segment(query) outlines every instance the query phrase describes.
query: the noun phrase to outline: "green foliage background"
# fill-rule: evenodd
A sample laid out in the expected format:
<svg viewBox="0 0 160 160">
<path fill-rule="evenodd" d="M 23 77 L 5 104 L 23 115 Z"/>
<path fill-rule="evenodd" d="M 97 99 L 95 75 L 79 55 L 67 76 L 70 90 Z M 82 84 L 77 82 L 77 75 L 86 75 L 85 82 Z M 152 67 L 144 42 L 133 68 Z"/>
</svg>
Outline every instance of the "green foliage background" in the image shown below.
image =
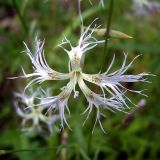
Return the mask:
<svg viewBox="0 0 160 160">
<path fill-rule="evenodd" d="M 90 149 L 90 153 L 87 153 L 88 140 L 90 135 L 91 129 L 92 115 L 85 125 L 86 126 L 82 126 L 85 116 L 79 114 L 86 108 L 87 104 L 82 94 L 78 99 L 71 99 L 69 103 L 69 107 L 71 111 L 71 116 L 68 120 L 72 130 L 65 129 L 66 139 L 66 146 L 61 144 L 62 138 L 64 133 L 59 133 L 54 130 L 52 135 L 45 137 L 38 136 L 30 137 L 25 136 L 20 130 L 20 119 L 16 114 L 13 107 L 13 91 L 21 91 L 26 83 L 24 80 L 9 80 L 6 78 L 22 74 L 20 66 L 24 67 L 27 73 L 32 71 L 31 65 L 27 56 L 22 52 L 24 49 L 23 40 L 32 48 L 35 36 L 41 37 L 41 39 L 45 39 L 45 54 L 50 66 L 59 71 L 67 72 L 68 57 L 64 53 L 64 51 L 55 46 L 62 41 L 63 33 L 75 45 L 80 35 L 80 25 L 76 1 L 71 1 L 42 0 L 7 0 L 5 1 L 0 1 L 0 150 L 9 149 L 13 150 L 30 149 L 38 149 L 31 152 L 17 152 L 9 154 L 0 154 L 0 159 L 11 160 L 33 160 L 37 159 L 41 160 L 62 159 L 62 153 L 66 151 L 66 159 L 80 160 L 78 159 L 110 160 L 114 159 L 119 160 L 156 160 L 160 159 L 160 100 L 160 81 L 159 77 L 160 69 L 160 11 L 142 17 L 136 16 L 132 9 L 132 1 L 128 0 L 119 0 L 115 1 L 114 9 L 111 28 L 115 29 L 133 36 L 133 39 L 126 40 L 110 39 L 109 44 L 110 53 L 107 55 L 108 61 L 106 69 L 115 53 L 117 62 L 114 65 L 114 69 L 118 68 L 122 63 L 124 57 L 123 52 L 128 53 L 128 61 L 131 61 L 136 55 L 141 54 L 141 56 L 134 64 L 130 72 L 134 73 L 147 72 L 157 75 L 156 77 L 150 77 L 149 80 L 153 83 L 139 83 L 130 85 L 126 84 L 130 89 L 147 89 L 146 93 L 148 97 L 144 97 L 130 93 L 128 95 L 136 104 L 142 99 L 146 99 L 146 105 L 142 108 L 138 109 L 129 117 L 123 113 L 118 112 L 114 114 L 107 111 L 104 112 L 106 117 L 102 122 L 107 134 L 103 133 L 98 124 L 92 136 L 92 141 Z M 99 19 L 97 24 L 102 24 L 102 28 L 106 27 L 107 11 L 108 5 L 107 0 L 105 10 L 98 6 L 98 2 L 94 1 L 92 6 L 87 0 L 82 2 L 82 11 L 84 18 L 84 23 L 87 27 L 97 16 Z M 88 73 L 98 73 L 101 67 L 103 59 L 103 50 L 104 46 L 100 45 L 87 53 L 84 70 Z M 55 82 L 43 83 L 44 86 L 48 85 L 58 89 L 64 83 Z M 96 37 L 101 40 L 104 37 Z M 134 106 L 130 105 L 132 111 Z"/>
</svg>

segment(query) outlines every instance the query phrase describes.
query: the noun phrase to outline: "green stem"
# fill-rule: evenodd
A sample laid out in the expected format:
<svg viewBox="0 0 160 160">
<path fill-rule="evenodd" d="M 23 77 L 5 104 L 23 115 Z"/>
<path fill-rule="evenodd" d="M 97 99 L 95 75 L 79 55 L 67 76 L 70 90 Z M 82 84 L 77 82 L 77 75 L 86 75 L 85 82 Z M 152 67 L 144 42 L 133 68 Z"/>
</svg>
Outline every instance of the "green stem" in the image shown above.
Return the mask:
<svg viewBox="0 0 160 160">
<path fill-rule="evenodd" d="M 107 60 L 108 48 L 108 41 L 110 30 L 111 22 L 112 18 L 112 14 L 114 5 L 114 0 L 110 0 L 109 9 L 108 16 L 109 14 L 108 18 L 106 28 L 107 31 L 105 39 L 104 52 L 102 58 L 103 56 L 103 61 L 101 69 L 102 72 L 105 68 L 105 65 Z M 93 122 L 92 120 L 91 128 L 88 141 L 88 149 L 87 147 L 88 154 L 90 154 L 92 139 L 92 134 L 93 136 L 92 131 L 93 129 L 95 124 L 96 112 L 96 108 L 94 108 L 93 117 Z"/>
<path fill-rule="evenodd" d="M 17 13 L 18 16 L 24 29 L 27 34 L 28 32 L 28 27 L 23 17 L 19 8 L 16 0 L 12 0 L 13 2 L 13 4 Z"/>
<path fill-rule="evenodd" d="M 107 22 L 106 28 L 107 32 L 106 33 L 105 42 L 103 55 L 102 58 L 103 56 L 103 61 L 101 69 L 101 71 L 105 70 L 105 66 L 107 61 L 107 56 L 109 51 L 108 46 L 108 42 L 110 30 L 112 17 L 113 10 L 114 4 L 114 0 L 110 0 L 109 9 L 109 16 Z"/>
<path fill-rule="evenodd" d="M 92 132 L 95 124 L 96 114 L 96 108 L 93 108 L 93 118 L 92 116 L 93 119 L 91 123 L 92 123 L 91 126 L 90 130 L 89 131 L 88 145 L 87 150 L 88 155 L 89 155 L 91 148 L 92 139 L 93 135 L 92 137 L 93 133 L 94 132 Z"/>
<path fill-rule="evenodd" d="M 72 144 L 68 145 L 63 145 L 56 147 L 50 147 L 40 148 L 26 149 L 22 149 L 8 150 L 0 150 L 0 155 L 7 154 L 16 153 L 19 152 L 17 153 L 26 152 L 31 152 L 35 151 L 33 152 L 38 151 L 51 151 L 55 150 L 55 152 L 59 152 L 61 149 L 66 148 L 73 148 L 77 146 L 76 144 Z"/>
<path fill-rule="evenodd" d="M 57 147 L 53 147 L 49 148 L 48 147 L 46 148 L 42 148 L 28 149 L 23 149 L 9 150 L 0 150 L 0 155 L 7 154 L 15 153 L 20 152 L 20 153 L 23 152 L 27 152 L 40 151 L 44 151 L 49 150 L 53 151 L 53 149 L 57 149 Z"/>
</svg>

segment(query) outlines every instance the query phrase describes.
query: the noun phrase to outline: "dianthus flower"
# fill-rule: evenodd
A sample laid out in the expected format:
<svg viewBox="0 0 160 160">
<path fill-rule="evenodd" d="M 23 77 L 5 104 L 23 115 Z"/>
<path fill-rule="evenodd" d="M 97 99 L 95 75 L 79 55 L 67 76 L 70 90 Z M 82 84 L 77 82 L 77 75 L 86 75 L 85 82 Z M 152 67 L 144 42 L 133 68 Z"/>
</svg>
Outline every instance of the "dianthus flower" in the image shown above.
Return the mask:
<svg viewBox="0 0 160 160">
<path fill-rule="evenodd" d="M 159 12 L 160 10 L 160 3 L 155 1 L 143 0 L 133 0 L 133 7 L 132 5 L 133 10 L 136 15 L 141 16 L 149 15 L 153 13 Z"/>
<path fill-rule="evenodd" d="M 127 54 L 124 54 L 124 60 L 121 67 L 117 70 L 111 73 L 110 70 L 112 67 L 114 62 L 115 56 L 114 56 L 112 61 L 105 73 L 100 72 L 96 74 L 88 74 L 83 72 L 84 59 L 87 52 L 92 49 L 98 45 L 103 43 L 104 41 L 97 40 L 93 35 L 94 30 L 96 29 L 96 24 L 92 29 L 90 24 L 87 28 L 82 30 L 77 46 L 72 46 L 71 42 L 65 37 L 61 44 L 59 46 L 64 49 L 67 54 L 69 58 L 69 63 L 68 67 L 69 71 L 68 73 L 61 73 L 50 68 L 45 59 L 43 47 L 45 42 L 40 40 L 36 39 L 35 45 L 35 49 L 33 55 L 25 43 L 26 49 L 26 53 L 30 59 L 32 63 L 33 67 L 33 73 L 27 74 L 24 71 L 24 76 L 20 77 L 29 78 L 33 78 L 28 84 L 26 88 L 35 83 L 41 84 L 43 82 L 47 80 L 64 80 L 68 79 L 70 81 L 63 88 L 61 92 L 57 95 L 44 98 L 42 100 L 41 106 L 46 106 L 50 109 L 58 109 L 59 111 L 62 127 L 64 122 L 68 125 L 65 115 L 65 108 L 70 113 L 68 105 L 68 100 L 73 91 L 75 98 L 79 96 L 79 91 L 76 90 L 76 87 L 78 84 L 88 103 L 88 107 L 86 107 L 84 113 L 88 112 L 87 120 L 94 106 L 97 109 L 96 120 L 100 125 L 103 130 L 100 119 L 101 112 L 99 107 L 101 106 L 111 111 L 115 111 L 116 110 L 125 112 L 126 107 L 128 107 L 126 101 L 132 101 L 126 96 L 126 92 L 129 91 L 137 93 L 142 94 L 142 91 L 136 91 L 130 90 L 124 87 L 121 83 L 128 82 L 139 82 L 139 81 L 143 82 L 147 81 L 145 77 L 149 74 L 147 73 L 142 73 L 134 75 L 127 75 L 126 72 L 129 69 L 133 62 L 137 57 L 132 60 L 129 64 L 126 64 Z M 93 91 L 86 85 L 85 81 L 87 81 L 98 86 L 103 92 L 99 94 Z M 67 44 L 70 46 L 70 50 L 65 49 L 63 44 Z"/>
<path fill-rule="evenodd" d="M 15 97 L 14 106 L 16 110 L 17 115 L 19 115 L 22 119 L 22 131 L 29 135 L 30 134 L 36 132 L 42 133 L 44 131 L 43 128 L 44 127 L 50 132 L 52 132 L 52 126 L 56 121 L 60 119 L 59 115 L 52 114 L 48 112 L 45 115 L 44 112 L 46 109 L 46 107 L 42 107 L 35 105 L 35 101 L 37 97 L 38 96 L 42 96 L 43 94 L 41 89 L 39 88 L 34 92 L 33 93 L 33 89 L 30 88 L 30 95 L 25 95 L 27 94 L 15 92 L 14 95 Z M 41 99 L 39 103 L 43 103 Z"/>
</svg>

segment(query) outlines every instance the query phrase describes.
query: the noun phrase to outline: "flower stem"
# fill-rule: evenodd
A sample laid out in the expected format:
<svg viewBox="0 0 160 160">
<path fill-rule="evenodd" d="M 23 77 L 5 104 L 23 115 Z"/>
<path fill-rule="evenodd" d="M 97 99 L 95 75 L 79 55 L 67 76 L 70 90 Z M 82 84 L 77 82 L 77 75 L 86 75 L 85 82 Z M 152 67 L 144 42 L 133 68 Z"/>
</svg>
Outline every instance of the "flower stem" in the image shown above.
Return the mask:
<svg viewBox="0 0 160 160">
<path fill-rule="evenodd" d="M 89 132 L 88 145 L 87 150 L 88 156 L 90 154 L 91 146 L 93 134 L 92 130 L 93 130 L 95 124 L 96 114 L 96 108 L 93 108 L 93 117 L 91 118 L 93 118 L 91 123 L 91 127 L 89 131 L 91 132 Z"/>
<path fill-rule="evenodd" d="M 28 27 L 24 19 L 24 17 L 23 17 L 19 8 L 16 0 L 12 0 L 14 6 L 20 21 L 21 21 L 21 23 L 26 33 L 28 33 Z"/>
<path fill-rule="evenodd" d="M 36 152 L 41 151 L 51 151 L 51 153 L 54 149 L 56 153 L 57 152 L 60 151 L 64 148 L 74 148 L 78 146 L 75 144 L 69 144 L 71 145 L 67 144 L 63 144 L 65 145 L 61 145 L 57 147 L 56 146 L 54 147 L 50 147 L 38 148 L 22 149 L 8 150 L 0 150 L 0 155 L 2 155 L 16 153 L 31 152 L 33 152 L 38 151 Z"/>
<path fill-rule="evenodd" d="M 103 62 L 101 67 L 101 71 L 105 70 L 105 66 L 107 59 L 107 55 L 109 50 L 108 49 L 108 41 L 110 30 L 111 23 L 113 10 L 114 4 L 114 0 L 110 0 L 110 2 L 109 7 L 108 18 L 107 22 L 106 27 L 107 32 L 106 33 L 105 42 L 103 56 L 102 55 L 103 59 Z M 92 121 L 90 133 L 89 132 L 88 146 L 87 151 L 89 156 L 91 150 L 92 138 L 93 134 L 92 134 L 93 132 L 92 131 L 94 127 L 95 123 L 94 121 L 96 117 L 96 108 L 92 108 L 94 109 L 93 114 L 93 121 Z"/>
<path fill-rule="evenodd" d="M 107 22 L 106 27 L 107 32 L 106 33 L 105 42 L 103 55 L 102 58 L 103 56 L 103 61 L 101 69 L 101 71 L 104 71 L 105 70 L 105 66 L 107 61 L 107 56 L 109 51 L 108 46 L 108 42 L 110 30 L 112 17 L 113 10 L 114 4 L 114 0 L 110 0 L 109 9 L 109 14 Z"/>
</svg>

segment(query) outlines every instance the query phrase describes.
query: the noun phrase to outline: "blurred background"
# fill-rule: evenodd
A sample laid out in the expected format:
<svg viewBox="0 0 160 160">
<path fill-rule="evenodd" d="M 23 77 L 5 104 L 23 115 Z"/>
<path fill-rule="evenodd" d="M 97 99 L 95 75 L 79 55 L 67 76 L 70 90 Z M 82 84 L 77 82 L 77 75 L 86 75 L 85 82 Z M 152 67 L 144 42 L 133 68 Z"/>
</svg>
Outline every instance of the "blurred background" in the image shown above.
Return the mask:
<svg viewBox="0 0 160 160">
<path fill-rule="evenodd" d="M 22 75 L 21 66 L 25 69 L 26 73 L 31 73 L 32 69 L 30 61 L 24 52 L 23 40 L 27 43 L 30 48 L 34 48 L 34 40 L 36 36 L 45 39 L 45 55 L 50 67 L 62 72 L 68 72 L 68 58 L 62 49 L 56 47 L 62 40 L 64 35 L 75 45 L 79 39 L 80 33 L 80 24 L 78 12 L 77 2 L 72 0 L 0 0 L 0 150 L 17 150 L 51 147 L 50 149 L 42 150 L 37 150 L 30 152 L 15 152 L 8 154 L 3 154 L 0 152 L 0 160 L 33 160 L 39 158 L 39 160 L 66 159 L 80 160 L 78 159 L 109 160 L 156 160 L 160 159 L 160 99 L 160 81 L 159 77 L 160 69 L 160 1 L 156 0 L 149 6 L 142 6 L 131 0 L 121 0 L 115 1 L 111 26 L 111 28 L 125 33 L 133 37 L 133 39 L 109 39 L 109 48 L 108 61 L 106 68 L 110 63 L 114 54 L 117 55 L 113 69 L 118 69 L 123 62 L 124 52 L 128 54 L 128 63 L 137 55 L 142 54 L 135 62 L 129 73 L 135 74 L 142 72 L 149 72 L 156 75 L 155 77 L 149 76 L 150 83 L 125 84 L 126 88 L 139 90 L 148 89 L 143 92 L 149 96 L 147 97 L 131 93 L 127 94 L 137 106 L 137 109 L 131 104 L 130 116 L 119 112 L 115 113 L 105 112 L 106 118 L 101 121 L 107 134 L 103 133 L 98 124 L 92 136 L 92 141 L 89 155 L 87 152 L 88 141 L 91 130 L 92 115 L 83 127 L 82 124 L 86 116 L 80 115 L 85 109 L 88 104 L 81 93 L 80 98 L 76 99 L 70 98 L 69 107 L 71 111 L 71 116 L 67 119 L 73 131 L 66 128 L 63 133 L 55 131 L 50 135 L 44 136 L 40 135 L 28 136 L 21 132 L 21 119 L 16 113 L 13 106 L 13 91 L 22 92 L 27 82 L 23 79 L 10 80 L 6 78 Z M 108 0 L 105 1 L 105 8 L 102 8 L 97 0 L 92 0 L 92 6 L 88 0 L 82 1 L 82 9 L 84 25 L 89 25 L 94 19 L 98 17 L 97 24 L 101 24 L 101 28 L 105 28 L 108 16 Z M 99 73 L 103 60 L 103 51 L 104 45 L 100 45 L 87 53 L 84 68 L 85 73 Z M 45 82 L 43 86 L 49 85 L 58 91 L 66 82 L 55 82 Z M 106 37 L 97 37 L 97 39 L 103 39 Z M 60 146 L 66 144 L 64 148 Z"/>
</svg>

